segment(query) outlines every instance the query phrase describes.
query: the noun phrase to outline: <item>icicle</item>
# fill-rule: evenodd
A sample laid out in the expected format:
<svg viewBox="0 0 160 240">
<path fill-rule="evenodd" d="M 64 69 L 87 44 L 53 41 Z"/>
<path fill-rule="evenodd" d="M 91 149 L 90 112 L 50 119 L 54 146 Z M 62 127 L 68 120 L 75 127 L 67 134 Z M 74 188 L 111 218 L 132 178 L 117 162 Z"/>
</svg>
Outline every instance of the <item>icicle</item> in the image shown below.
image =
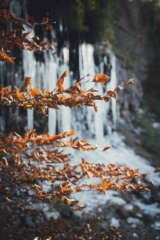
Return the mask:
<svg viewBox="0 0 160 240">
<path fill-rule="evenodd" d="M 109 52 L 112 69 L 111 68 L 111 73 L 110 80 L 107 86 L 107 90 L 112 90 L 116 87 L 117 83 L 116 70 L 116 58 L 113 52 L 109 50 L 108 52 Z M 111 99 L 111 103 L 112 117 L 112 121 L 113 121 L 112 125 L 114 125 L 111 127 L 115 129 L 116 127 L 117 116 L 116 115 L 116 100 L 112 98 Z"/>
<path fill-rule="evenodd" d="M 70 129 L 71 129 L 71 112 L 70 108 L 69 108 L 62 106 L 60 109 L 59 113 L 60 123 L 60 131 L 66 131 Z M 58 74 L 59 72 L 59 78 L 66 70 L 69 73 L 69 49 L 68 47 L 64 47 L 62 50 L 63 57 L 63 61 L 59 68 Z M 71 85 L 70 76 L 69 74 L 68 74 L 65 78 L 64 83 L 64 87 L 66 88 L 70 86 Z"/>
<path fill-rule="evenodd" d="M 23 50 L 22 55 L 23 53 L 23 65 L 24 75 L 30 76 L 32 79 L 32 87 L 38 87 L 36 86 L 35 85 L 35 75 L 36 63 L 33 51 Z M 27 110 L 27 128 L 29 129 L 33 129 L 34 127 L 34 121 L 33 110 Z M 25 32 L 32 32 L 27 36 L 30 38 L 34 37 L 34 31 L 28 27 L 24 26 L 25 30 Z"/>
<path fill-rule="evenodd" d="M 79 48 L 79 52 L 80 58 L 79 56 L 80 64 L 80 77 L 86 76 L 87 74 L 91 75 L 85 79 L 84 80 L 85 83 L 88 79 L 89 80 L 88 82 L 83 84 L 83 88 L 87 90 L 88 89 L 92 87 L 97 89 L 98 91 L 99 89 L 99 93 L 102 94 L 102 87 L 98 84 L 91 82 L 91 81 L 93 77 L 96 73 L 95 71 L 94 52 L 94 47 L 90 44 L 83 43 Z M 87 120 L 87 125 L 89 133 L 91 133 L 91 137 L 94 136 L 95 136 L 96 139 L 99 140 L 103 137 L 103 132 L 104 112 L 104 104 L 99 101 L 96 102 L 96 103 L 98 107 L 98 111 L 99 112 L 95 113 L 93 108 L 88 108 L 84 107 L 83 112 L 84 116 L 86 116 Z"/>
<path fill-rule="evenodd" d="M 57 64 L 53 61 L 49 62 L 46 62 L 46 67 L 45 71 L 46 75 L 45 78 L 46 76 L 45 80 L 48 80 L 48 88 L 51 92 L 55 88 L 57 77 Z M 51 135 L 54 135 L 56 132 L 56 110 L 54 109 L 49 109 L 48 122 L 48 130 Z"/>
</svg>

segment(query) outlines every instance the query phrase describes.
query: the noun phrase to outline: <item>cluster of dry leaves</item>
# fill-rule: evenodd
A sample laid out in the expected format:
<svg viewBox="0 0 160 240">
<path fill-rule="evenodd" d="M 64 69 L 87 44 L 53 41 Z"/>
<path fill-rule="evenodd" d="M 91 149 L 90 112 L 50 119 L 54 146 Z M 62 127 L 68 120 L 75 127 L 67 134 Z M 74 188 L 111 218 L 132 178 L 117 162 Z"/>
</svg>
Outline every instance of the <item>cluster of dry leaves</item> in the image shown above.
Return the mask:
<svg viewBox="0 0 160 240">
<path fill-rule="evenodd" d="M 25 137 L 22 137 L 16 133 L 11 133 L 0 141 L 0 152 L 3 157 L 1 158 L 0 165 L 1 172 L 0 173 L 0 188 L 5 194 L 4 202 L 8 203 L 10 208 L 17 203 L 20 208 L 25 209 L 27 199 L 22 200 L 22 202 L 14 202 L 14 198 L 17 198 L 16 192 L 19 191 L 19 197 L 23 197 L 24 194 L 30 198 L 44 200 L 56 199 L 66 203 L 71 206 L 77 206 L 73 209 L 80 210 L 85 207 L 78 204 L 78 200 L 68 198 L 67 196 L 76 192 L 94 189 L 105 194 L 107 190 L 111 189 L 114 190 L 127 191 L 131 190 L 138 191 L 149 191 L 148 186 L 137 180 L 146 176 L 144 174 L 140 174 L 138 170 L 133 170 L 128 167 L 124 168 L 113 164 L 106 165 L 98 163 L 97 164 L 89 163 L 84 159 L 82 159 L 81 163 L 76 165 L 71 165 L 70 160 L 70 154 L 65 154 L 61 148 L 69 147 L 78 150 L 85 151 L 94 150 L 97 148 L 85 140 L 79 140 L 77 137 L 68 141 L 64 141 L 65 138 L 75 134 L 73 130 L 66 132 L 59 133 L 58 135 L 52 136 L 48 133 L 39 136 L 35 131 L 27 130 Z M 79 182 L 88 178 L 95 178 L 93 177 L 99 178 L 102 182 L 99 184 L 86 184 L 88 183 L 79 184 Z M 7 174 L 9 180 L 11 189 L 6 189 L 5 180 Z M 45 191 L 46 183 L 49 188 L 49 192 Z M 104 149 L 108 148 L 107 145 Z"/>
<path fill-rule="evenodd" d="M 37 135 L 36 131 L 27 130 L 25 137 L 22 137 L 14 132 L 0 139 L 0 152 L 1 156 L 0 165 L 0 201 L 1 205 L 0 208 L 1 214 L 0 218 L 1 226 L 1 232 L 4 234 L 10 233 L 12 237 L 16 236 L 15 230 L 18 224 L 19 218 L 26 216 L 41 216 L 42 212 L 34 210 L 34 206 L 41 202 L 45 202 L 60 201 L 70 206 L 75 211 L 79 211 L 85 208 L 78 200 L 71 197 L 74 193 L 78 192 L 94 190 L 104 194 L 110 189 L 118 191 L 141 191 L 139 192 L 149 191 L 148 186 L 150 186 L 154 183 L 150 182 L 147 184 L 143 183 L 144 174 L 139 173 L 138 169 L 132 169 L 128 167 L 124 168 L 113 164 L 106 165 L 98 163 L 97 164 L 89 163 L 83 158 L 80 163 L 76 165 L 71 164 L 70 154 L 65 154 L 63 149 L 67 147 L 83 151 L 94 150 L 98 147 L 89 143 L 85 140 L 79 140 L 77 137 L 72 139 L 64 140 L 75 134 L 73 130 L 57 134 L 59 135 L 52 136 L 48 133 L 44 133 L 43 135 Z M 60 232 L 53 231 L 55 232 L 51 236 L 57 236 L 57 239 L 89 239 L 84 237 L 79 238 L 74 236 L 73 238 L 67 238 L 62 228 Z M 99 183 L 95 184 L 87 184 L 87 178 L 95 178 L 99 179 Z M 93 235 L 93 229 L 86 231 L 87 236 L 90 234 L 96 237 L 91 239 L 97 239 L 95 233 Z M 43 222 L 43 229 L 39 233 L 42 238 L 42 234 L 46 229 Z M 11 222 L 12 227 L 8 231 L 8 221 Z M 101 231 L 102 236 L 103 235 L 110 231 L 110 227 L 107 231 Z M 50 219 L 52 221 L 56 224 L 62 225 L 56 221 L 58 220 Z M 23 229 L 24 231 L 28 231 L 27 229 Z M 108 149 L 108 146 L 103 149 Z M 62 238 L 62 234 L 65 236 Z"/>
<path fill-rule="evenodd" d="M 81 140 L 77 137 L 71 138 L 75 133 L 73 130 L 62 132 L 56 135 L 52 136 L 48 133 L 38 135 L 35 130 L 28 130 L 24 137 L 14 132 L 0 138 L 0 232 L 4 239 L 38 239 L 106 239 L 106 235 L 110 239 L 121 239 L 116 230 L 109 226 L 107 230 L 103 231 L 96 231 L 95 225 L 102 221 L 106 221 L 106 219 L 92 219 L 91 224 L 87 220 L 81 227 L 77 228 L 71 226 L 68 222 L 56 220 L 52 218 L 48 220 L 44 218 L 43 212 L 34 208 L 38 203 L 47 202 L 59 201 L 68 205 L 75 211 L 79 211 L 85 208 L 78 200 L 70 197 L 77 192 L 95 190 L 100 193 L 106 194 L 107 190 L 149 192 L 148 187 L 153 185 L 152 181 L 146 184 L 142 181 L 146 174 L 140 174 L 138 169 L 132 169 L 128 167 L 121 167 L 114 164 L 105 165 L 98 163 L 97 164 L 89 163 L 84 159 L 77 165 L 71 164 L 70 154 L 65 154 L 63 149 L 69 147 L 79 151 L 85 151 L 96 150 L 98 146 L 94 146 L 85 140 Z M 123 86 L 118 86 L 113 90 L 107 91 L 105 96 L 97 95 L 97 90 L 92 88 L 88 90 L 82 89 L 81 85 L 83 78 L 79 80 L 67 89 L 64 88 L 64 80 L 68 73 L 66 70 L 58 81 L 53 91 L 44 90 L 43 92 L 37 88 L 31 88 L 32 82 L 32 78 L 25 76 L 24 90 L 20 91 L 16 86 L 12 91 L 5 85 L 0 91 L 0 106 L 7 107 L 11 107 L 37 110 L 46 115 L 49 108 L 57 109 L 62 105 L 69 108 L 80 107 L 84 105 L 93 107 L 97 112 L 96 100 L 101 100 L 107 102 L 112 98 L 116 99 L 118 91 L 122 90 L 126 86 L 133 83 L 133 79 L 131 79 Z M 14 58 L 8 56 L 8 52 L 16 46 L 20 49 L 32 50 L 43 50 L 46 45 L 51 49 L 54 47 L 47 41 L 42 41 L 38 43 L 39 39 L 35 37 L 31 39 L 26 38 L 30 32 L 22 33 L 18 28 L 8 32 L 0 31 L 0 61 L 10 63 L 14 63 Z M 4 7 L 0 10 L 0 21 L 4 23 L 10 22 L 20 25 L 22 30 L 24 25 L 32 27 L 37 24 L 31 16 L 27 21 L 6 10 L 8 0 L 0 0 L 0 4 Z M 29 216 L 39 219 L 38 226 L 35 224 L 29 227 L 22 226 L 18 234 L 16 230 L 20 225 L 20 221 Z M 89 80 L 100 83 L 103 86 L 110 78 L 104 74 L 97 74 Z M 49 23 L 49 19 L 43 18 L 41 24 L 46 24 L 46 30 L 52 30 L 52 26 Z M 99 179 L 99 183 L 95 184 L 86 183 L 88 178 L 95 178 Z M 103 151 L 109 150 L 110 146 L 104 146 Z M 155 172 L 160 171 L 160 169 L 156 169 Z"/>
<path fill-rule="evenodd" d="M 56 87 L 53 91 L 45 90 L 43 92 L 37 88 L 30 88 L 33 80 L 29 77 L 25 76 L 25 80 L 24 87 L 23 91 L 21 91 L 16 87 L 14 87 L 14 90 L 10 91 L 8 86 L 4 87 L 0 90 L 0 106 L 17 107 L 22 107 L 27 110 L 29 109 L 33 109 L 47 115 L 48 108 L 59 109 L 59 106 L 64 105 L 62 106 L 68 107 L 72 109 L 75 107 L 81 107 L 84 105 L 88 106 L 93 107 L 96 112 L 97 110 L 97 106 L 95 102 L 97 100 L 102 100 L 109 103 L 111 97 L 117 99 L 117 91 L 122 90 L 124 86 L 126 86 L 133 83 L 133 79 L 131 79 L 123 86 L 117 86 L 113 91 L 111 90 L 107 91 L 105 96 L 100 96 L 102 95 L 96 94 L 98 90 L 92 88 L 86 91 L 81 87 L 81 81 L 85 78 L 82 78 L 74 84 L 69 87 L 70 88 L 65 89 L 63 84 L 64 80 L 68 73 L 69 72 L 65 71 L 57 82 Z M 109 80 L 108 76 L 104 74 L 97 74 L 89 80 L 93 82 L 98 82 L 102 85 Z"/>
<path fill-rule="evenodd" d="M 33 51 L 37 50 L 38 51 L 42 51 L 46 52 L 49 49 L 53 50 L 55 44 L 56 43 L 52 44 L 48 41 L 39 41 L 39 38 L 37 37 L 28 38 L 30 31 L 28 32 L 23 32 L 22 34 L 22 30 L 26 31 L 25 30 L 24 26 L 33 27 L 38 24 L 44 24 L 46 25 L 45 29 L 51 31 L 53 28 L 53 26 L 49 24 L 49 19 L 47 18 L 43 18 L 41 22 L 42 23 L 36 23 L 36 22 L 33 17 L 28 17 L 28 21 L 27 21 L 11 12 L 6 9 L 6 5 L 8 4 L 8 1 L 2 1 L 4 0 L 0 1 L 0 5 L 2 5 L 2 9 L 0 11 L 0 19 L 1 23 L 5 24 L 9 22 L 12 23 L 16 24 L 17 27 L 10 31 L 1 30 L 0 33 L 0 61 L 10 63 L 14 63 L 15 57 L 12 57 L 8 55 L 9 52 L 16 47 L 19 49 L 24 50 L 28 50 Z M 46 48 L 47 45 L 47 50 Z M 53 54 L 55 53 L 54 51 Z"/>
</svg>

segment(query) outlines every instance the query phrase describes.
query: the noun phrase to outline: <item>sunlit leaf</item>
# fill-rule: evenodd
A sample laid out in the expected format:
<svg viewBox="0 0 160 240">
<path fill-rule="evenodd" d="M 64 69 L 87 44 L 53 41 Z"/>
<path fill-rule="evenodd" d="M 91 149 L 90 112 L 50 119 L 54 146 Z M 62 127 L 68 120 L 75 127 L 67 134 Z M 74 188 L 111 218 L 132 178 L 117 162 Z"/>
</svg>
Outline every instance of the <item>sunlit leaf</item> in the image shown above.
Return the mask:
<svg viewBox="0 0 160 240">
<path fill-rule="evenodd" d="M 65 71 L 60 78 L 56 84 L 56 86 L 58 86 L 60 91 L 63 91 L 64 90 L 63 81 L 64 83 L 64 78 L 68 75 L 68 71 Z"/>
<path fill-rule="evenodd" d="M 37 88 L 32 88 L 29 92 L 29 93 L 32 97 L 42 95 L 41 91 Z"/>
<path fill-rule="evenodd" d="M 103 86 L 105 82 L 106 82 L 110 79 L 109 78 L 107 75 L 103 74 L 96 74 L 93 79 L 92 81 L 94 82 L 98 82 Z"/>
<path fill-rule="evenodd" d="M 134 78 L 130 79 L 126 82 L 124 86 L 129 85 L 134 83 L 134 79 L 132 79 Z"/>
<path fill-rule="evenodd" d="M 74 203 L 78 203 L 79 201 L 75 199 L 70 199 L 66 197 L 65 198 L 67 205 L 70 205 Z"/>
<path fill-rule="evenodd" d="M 24 91 L 27 91 L 30 86 L 31 86 L 32 82 L 32 78 L 27 76 L 24 76 L 25 80 L 24 87 Z"/>
<path fill-rule="evenodd" d="M 111 148 L 111 146 L 105 146 L 103 149 L 103 151 L 105 151 Z"/>
<path fill-rule="evenodd" d="M 2 91 L 6 94 L 10 93 L 9 92 L 9 87 L 7 86 L 8 87 L 4 87 L 0 90 Z"/>
<path fill-rule="evenodd" d="M 6 54 L 7 53 L 2 52 L 1 54 L 0 52 L 0 61 L 2 61 L 8 63 L 14 63 L 14 61 L 15 57 L 11 57 Z"/>
<path fill-rule="evenodd" d="M 117 93 L 114 91 L 109 90 L 105 93 L 108 93 L 106 94 L 116 99 L 117 97 Z"/>
<path fill-rule="evenodd" d="M 15 89 L 16 96 L 18 100 L 23 101 L 25 98 L 25 93 L 23 92 L 19 92 L 19 90 L 20 89 L 16 88 Z"/>
</svg>

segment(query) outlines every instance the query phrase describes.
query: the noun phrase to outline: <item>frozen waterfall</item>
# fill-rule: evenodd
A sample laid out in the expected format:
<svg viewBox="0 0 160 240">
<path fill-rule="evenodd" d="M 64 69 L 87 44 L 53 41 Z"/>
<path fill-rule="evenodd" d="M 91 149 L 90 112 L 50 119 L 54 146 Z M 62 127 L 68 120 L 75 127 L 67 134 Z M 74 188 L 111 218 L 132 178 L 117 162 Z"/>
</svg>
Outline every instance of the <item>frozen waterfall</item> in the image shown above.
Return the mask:
<svg viewBox="0 0 160 240">
<path fill-rule="evenodd" d="M 98 107 L 98 111 L 96 114 L 93 108 L 88 107 L 84 107 L 83 112 L 84 116 L 86 116 L 87 120 L 88 131 L 94 134 L 97 140 L 99 140 L 102 138 L 103 134 L 103 130 L 104 114 L 105 114 L 104 110 L 104 106 L 102 102 L 101 101 L 97 101 L 96 103 Z M 94 47 L 90 44 L 84 43 L 79 46 L 79 53 L 80 77 L 83 77 L 89 74 L 89 75 L 86 80 L 86 82 L 89 78 L 90 81 L 96 73 L 95 67 L 94 56 Z M 83 86 L 85 90 L 92 88 L 97 89 L 99 92 L 99 94 L 102 94 L 102 88 L 99 84 L 89 81 L 88 82 L 84 83 Z"/>
<path fill-rule="evenodd" d="M 110 49 L 108 53 L 110 57 L 110 65 L 113 67 L 111 68 L 110 81 L 105 85 L 107 86 L 103 87 L 98 83 L 88 81 L 92 79 L 94 75 L 98 73 L 102 73 L 106 74 L 104 71 L 104 64 L 107 64 L 106 57 L 106 55 L 100 63 L 100 65 L 97 70 L 97 68 L 95 65 L 94 57 L 94 53 L 95 49 L 94 48 L 91 44 L 84 43 L 79 46 L 79 63 L 80 77 L 88 76 L 84 78 L 84 84 L 82 83 L 83 86 L 86 90 L 93 87 L 93 88 L 98 90 L 100 95 L 104 95 L 104 93 L 108 90 L 113 90 L 116 86 L 117 82 L 116 75 L 116 58 L 114 54 Z M 116 100 L 111 98 L 111 102 L 106 104 L 106 103 L 97 100 L 96 102 L 98 109 L 98 111 L 99 112 L 95 113 L 93 108 L 85 107 L 83 107 L 83 113 L 85 117 L 86 115 L 87 120 L 87 124 L 89 133 L 91 133 L 91 137 L 93 136 L 99 141 L 104 135 L 104 129 L 107 129 L 108 134 L 111 133 L 112 129 L 117 127 L 116 126 Z M 111 118 L 108 118 L 108 114 L 111 109 Z"/>
<path fill-rule="evenodd" d="M 34 55 L 33 51 L 23 50 L 23 67 L 24 75 L 28 76 L 32 78 L 32 87 L 37 87 L 35 82 L 36 68 L 36 63 L 37 65 Z M 34 114 L 33 110 L 27 110 L 27 129 L 33 129 L 34 127 Z M 30 38 L 34 37 L 34 33 L 33 29 L 31 29 L 27 27 L 26 30 L 26 32 L 29 32 L 30 30 L 29 38 Z"/>
<path fill-rule="evenodd" d="M 68 75 L 65 78 L 64 83 L 64 87 L 67 88 L 71 85 L 71 82 L 69 72 L 69 49 L 68 47 L 64 47 L 62 50 L 62 55 L 61 64 L 58 66 L 57 67 L 58 78 L 60 78 L 62 74 L 66 71 L 68 71 Z M 58 130 L 61 131 L 66 131 L 70 129 L 71 129 L 71 109 L 63 106 L 62 107 L 61 105 L 60 110 L 57 111 L 58 117 Z"/>
<path fill-rule="evenodd" d="M 110 90 L 114 90 L 114 88 L 115 88 L 117 84 L 116 69 L 116 57 L 113 52 L 109 50 L 108 52 L 111 60 L 110 59 L 112 70 L 111 68 L 111 73 L 110 80 L 107 86 L 107 89 Z M 116 120 L 117 122 L 116 113 L 116 100 L 112 98 L 111 97 L 111 102 L 112 116 L 112 120 L 113 128 L 116 128 Z"/>
<path fill-rule="evenodd" d="M 95 113 L 94 109 L 90 107 L 83 107 L 83 109 L 76 109 L 77 118 L 75 118 L 75 111 L 71 111 L 70 109 L 63 106 L 60 107 L 60 110 L 56 111 L 55 109 L 49 109 L 48 118 L 48 130 L 52 135 L 56 133 L 56 128 L 59 131 L 65 131 L 69 129 L 75 129 L 79 136 L 85 135 L 87 134 L 90 138 L 94 137 L 99 141 L 104 135 L 104 128 L 107 128 L 107 132 L 110 133 L 111 129 L 116 127 L 116 103 L 115 99 L 111 99 L 111 103 L 107 103 L 97 100 L 96 102 L 98 109 L 98 113 Z M 23 51 L 23 66 L 24 74 L 28 76 L 32 77 L 32 87 L 36 87 L 42 90 L 48 90 L 52 91 L 56 87 L 56 83 L 58 79 L 62 75 L 64 71 L 68 71 L 69 73 L 65 79 L 64 84 L 65 88 L 69 87 L 72 83 L 69 68 L 69 44 L 65 43 L 65 47 L 62 48 L 60 55 L 60 57 L 51 55 L 50 52 L 44 54 L 44 62 L 36 62 L 35 57 L 33 52 L 27 51 Z M 94 57 L 94 53 L 95 49 L 91 44 L 85 43 L 79 44 L 79 68 L 80 78 L 84 77 L 84 80 L 82 82 L 82 87 L 86 90 L 92 88 L 97 89 L 101 95 L 105 94 L 106 90 L 113 90 L 116 86 L 116 58 L 113 52 L 109 51 L 110 61 L 111 66 L 112 64 L 111 74 L 109 83 L 103 88 L 100 84 L 91 81 L 93 77 L 98 71 L 95 65 Z M 33 110 L 27 110 L 27 129 L 34 129 L 34 119 Z M 107 74 L 103 70 L 103 66 L 105 61 L 105 57 L 100 64 L 101 73 Z M 107 115 L 109 111 L 113 112 L 109 122 Z M 33 30 L 30 34 L 30 37 L 34 36 Z"/>
</svg>

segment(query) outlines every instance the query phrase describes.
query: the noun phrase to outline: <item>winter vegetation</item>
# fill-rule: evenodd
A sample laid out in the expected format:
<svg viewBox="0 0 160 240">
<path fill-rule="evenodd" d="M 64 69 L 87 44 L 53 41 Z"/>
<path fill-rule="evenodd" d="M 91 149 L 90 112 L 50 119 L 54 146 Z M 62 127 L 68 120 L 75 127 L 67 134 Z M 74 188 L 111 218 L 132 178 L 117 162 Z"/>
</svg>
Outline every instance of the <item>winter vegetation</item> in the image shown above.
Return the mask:
<svg viewBox="0 0 160 240">
<path fill-rule="evenodd" d="M 0 50 L 1 74 L 5 72 L 7 67 L 14 66 L 22 53 L 23 61 L 23 80 L 19 82 L 10 75 L 14 82 L 1 81 L 0 92 L 0 107 L 5 119 L 13 113 L 18 119 L 27 112 L 27 116 L 22 126 L 16 126 L 16 120 L 7 126 L 1 119 L 0 152 L 0 233 L 1 239 L 32 239 L 36 240 L 71 239 L 125 239 L 129 236 L 119 226 L 117 216 L 107 217 L 107 208 L 104 204 L 105 199 L 118 192 L 122 197 L 125 192 L 129 195 L 134 191 L 135 199 L 144 194 L 144 199 L 152 195 L 151 190 L 155 191 L 154 182 L 158 187 L 159 181 L 158 174 L 160 170 L 159 166 L 152 167 L 147 165 L 144 159 L 139 158 L 130 150 L 126 151 L 124 143 L 121 137 L 117 138 L 115 132 L 117 121 L 116 99 L 119 94 L 124 96 L 128 94 L 128 89 L 133 87 L 134 79 L 131 77 L 117 86 L 116 66 L 116 58 L 113 51 L 117 53 L 124 62 L 129 61 L 130 66 L 135 66 L 134 60 L 117 48 L 115 43 L 113 48 L 109 47 L 110 43 L 104 44 L 108 49 L 104 51 L 107 56 L 103 56 L 103 60 L 95 70 L 93 58 L 94 52 L 91 43 L 104 40 L 109 34 L 108 41 L 115 41 L 116 37 L 113 31 L 111 22 L 115 13 L 121 10 L 119 0 L 116 8 L 110 1 L 89 0 L 85 1 L 78 0 L 65 2 L 61 1 L 55 4 L 55 11 L 61 10 L 61 16 L 58 20 L 60 29 L 58 41 L 67 38 L 62 30 L 68 28 L 69 38 L 74 34 L 79 38 L 78 55 L 79 71 L 77 75 L 72 71 L 76 66 L 76 59 L 68 68 L 69 56 L 73 61 L 73 56 L 68 51 L 67 45 L 62 49 L 63 55 L 59 72 L 57 65 L 58 61 L 56 56 L 60 50 L 56 49 L 56 41 L 54 34 L 55 19 L 44 16 L 20 16 L 12 11 L 15 6 L 12 1 L 0 0 L 0 19 L 1 23 L 0 40 Z M 150 146 L 147 142 L 148 137 L 159 139 L 159 134 L 151 129 L 148 132 L 148 123 L 154 125 L 154 121 L 158 116 L 158 109 L 154 110 L 154 117 L 145 112 L 132 119 L 141 129 L 141 133 L 145 136 L 143 140 L 149 150 L 158 155 L 158 142 Z M 116 195 L 116 201 L 111 197 L 112 207 L 124 217 L 127 215 L 127 222 L 133 224 L 141 224 L 141 218 L 139 210 L 133 209 L 139 218 L 133 216 L 131 201 L 119 197 L 120 195 Z M 160 214 L 157 204 L 153 204 L 150 208 L 151 215 Z M 122 159 L 121 164 L 108 160 L 114 155 L 116 160 L 117 151 Z M 32 5 L 37 1 L 25 1 L 32 14 Z M 145 204 L 137 200 L 137 206 L 145 211 Z M 78 31 L 83 33 L 89 43 L 83 42 Z M 145 1 L 146 6 L 152 3 L 158 7 L 158 1 Z M 106 113 L 111 117 L 112 127 L 106 121 Z M 106 146 L 105 132 L 110 133 L 110 139 Z M 154 228 L 159 228 L 159 222 L 154 221 Z M 104 155 L 111 151 L 106 163 Z M 74 46 L 73 39 L 70 39 L 70 48 Z M 124 207 L 118 210 L 116 203 Z M 131 233 L 130 237 L 137 237 L 136 233 Z M 127 208 L 131 211 L 129 217 L 126 212 Z M 40 32 L 40 39 L 37 35 L 38 28 Z M 107 64 L 108 60 L 111 65 L 110 70 Z M 134 101 L 138 95 L 132 95 Z M 89 140 L 83 140 L 88 134 Z M 96 38 L 91 38 L 96 31 Z M 42 131 L 43 123 L 46 131 Z M 95 145 L 95 139 L 100 144 Z M 94 200 L 99 198 L 99 204 Z M 33 128 L 37 124 L 38 130 Z M 112 151 L 112 144 L 116 149 Z M 40 63 L 35 61 L 40 58 Z M 128 107 L 132 108 L 133 102 Z M 132 160 L 127 165 L 126 161 Z M 51 83 L 50 77 L 54 78 Z M 46 3 L 50 8 L 50 3 Z M 148 103 L 148 108 L 152 107 Z M 117 143 L 118 138 L 121 142 Z M 106 28 L 106 32 L 102 32 Z"/>
</svg>

